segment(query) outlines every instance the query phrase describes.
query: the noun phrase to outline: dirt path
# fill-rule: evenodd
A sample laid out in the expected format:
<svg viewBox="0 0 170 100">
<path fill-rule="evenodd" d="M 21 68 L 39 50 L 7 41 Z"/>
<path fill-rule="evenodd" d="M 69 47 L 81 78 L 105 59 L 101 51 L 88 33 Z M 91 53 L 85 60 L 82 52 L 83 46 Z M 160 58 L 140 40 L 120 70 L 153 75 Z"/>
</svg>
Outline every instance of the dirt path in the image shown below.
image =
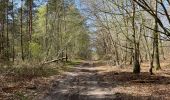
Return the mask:
<svg viewBox="0 0 170 100">
<path fill-rule="evenodd" d="M 39 99 L 42 100 L 169 100 L 170 94 L 170 77 L 168 76 L 162 76 L 158 74 L 159 75 L 150 76 L 147 72 L 143 72 L 139 75 L 135 75 L 128 71 L 128 70 L 132 70 L 130 68 L 126 69 L 121 69 L 121 71 L 115 69 L 111 71 L 106 65 L 102 66 L 101 64 L 97 65 L 92 62 L 86 62 L 78 66 L 76 66 L 73 72 L 65 72 L 62 78 L 57 79 L 54 81 L 50 90 L 48 90 L 48 93 Z M 144 70 L 142 71 L 145 71 L 145 67 Z M 110 71 L 105 71 L 108 70 Z"/>
<path fill-rule="evenodd" d="M 99 79 L 97 75 L 97 70 L 90 70 L 93 69 L 93 64 L 88 62 L 86 63 L 84 63 L 76 67 L 75 66 L 75 71 L 71 72 L 69 72 L 63 73 L 66 75 L 64 79 L 59 79 L 55 81 L 52 87 L 52 88 L 47 95 L 40 99 L 43 100 L 112 100 L 116 98 L 115 93 L 111 91 L 108 87 L 109 86 L 110 88 L 111 84 L 100 80 Z"/>
</svg>

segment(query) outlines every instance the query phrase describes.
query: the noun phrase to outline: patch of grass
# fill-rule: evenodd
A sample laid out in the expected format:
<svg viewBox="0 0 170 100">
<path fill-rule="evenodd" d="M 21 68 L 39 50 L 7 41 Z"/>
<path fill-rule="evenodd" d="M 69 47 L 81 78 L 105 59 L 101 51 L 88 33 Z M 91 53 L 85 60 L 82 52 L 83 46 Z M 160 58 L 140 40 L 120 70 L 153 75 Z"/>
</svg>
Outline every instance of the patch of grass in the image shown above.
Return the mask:
<svg viewBox="0 0 170 100">
<path fill-rule="evenodd" d="M 15 68 L 14 70 L 14 74 L 15 72 L 17 76 L 20 77 L 20 76 L 25 77 L 47 77 L 53 75 L 55 75 L 59 73 L 59 70 L 57 68 L 53 68 L 46 66 L 48 67 L 23 67 Z"/>
<path fill-rule="evenodd" d="M 72 60 L 74 61 L 70 61 L 66 62 L 66 65 L 74 66 L 79 65 L 82 63 L 82 60 Z"/>
<path fill-rule="evenodd" d="M 56 66 L 40 66 L 36 65 L 38 66 L 34 65 L 35 66 L 31 65 L 27 64 L 28 65 L 23 64 L 25 65 L 20 64 L 22 65 L 5 66 L 0 66 L 0 74 L 7 76 L 13 77 L 12 80 L 20 80 L 24 79 L 25 80 L 29 79 L 29 80 L 33 78 L 40 77 L 47 77 L 59 74 L 60 72 L 60 70 L 62 70 L 59 66 L 55 65 Z"/>
<path fill-rule="evenodd" d="M 57 64 L 55 63 L 42 66 L 35 64 L 37 63 L 20 62 L 22 63 L 7 66 L 3 65 L 5 66 L 0 66 L 0 74 L 3 74 L 7 76 L 10 76 L 12 78 L 11 82 L 13 80 L 17 81 L 25 79 L 23 80 L 30 80 L 37 77 L 47 77 L 60 74 L 61 72 L 68 71 L 72 71 L 74 65 L 75 66 L 80 64 L 83 62 L 80 60 L 75 60 L 73 61 L 68 61 L 67 63 L 63 64 Z"/>
</svg>

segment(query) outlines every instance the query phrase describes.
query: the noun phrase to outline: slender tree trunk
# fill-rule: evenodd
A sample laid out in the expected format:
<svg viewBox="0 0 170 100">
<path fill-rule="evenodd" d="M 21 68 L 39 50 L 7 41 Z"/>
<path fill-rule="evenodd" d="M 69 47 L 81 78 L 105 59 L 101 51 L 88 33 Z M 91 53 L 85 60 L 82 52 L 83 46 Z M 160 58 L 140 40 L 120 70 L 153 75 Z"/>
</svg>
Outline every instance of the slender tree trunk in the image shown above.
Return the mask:
<svg viewBox="0 0 170 100">
<path fill-rule="evenodd" d="M 14 9 L 14 0 L 12 0 L 12 16 L 13 22 L 12 35 L 12 43 L 13 41 L 12 48 L 12 60 L 14 63 L 15 55 L 15 47 L 14 49 L 15 45 L 15 39 L 14 35 L 15 27 L 15 22 Z"/>
<path fill-rule="evenodd" d="M 133 22 L 132 23 L 133 27 L 133 31 L 134 45 L 134 53 L 132 54 L 134 54 L 133 58 L 134 56 L 133 61 L 133 73 L 137 74 L 140 73 L 140 69 L 139 56 L 139 42 L 136 41 L 136 35 L 135 22 L 135 15 L 136 9 L 134 0 L 133 2 L 132 0 L 133 4 Z"/>
<path fill-rule="evenodd" d="M 46 9 L 46 19 L 45 17 L 46 23 L 46 29 L 45 30 L 47 35 L 48 33 L 48 17 L 49 9 L 48 4 L 49 6 L 49 0 L 47 0 Z M 49 47 L 48 44 L 48 39 L 45 35 L 44 38 L 44 49 L 46 53 L 44 54 L 46 54 L 45 61 L 46 59 L 47 58 L 49 49 L 47 48 Z"/>
<path fill-rule="evenodd" d="M 153 44 L 152 53 L 149 58 L 151 59 L 149 59 L 150 61 L 150 67 L 149 71 L 152 76 L 153 74 L 153 70 L 154 66 L 153 65 L 154 57 L 155 49 L 154 48 L 155 44 L 155 40 L 154 38 Z"/>
<path fill-rule="evenodd" d="M 21 0 L 21 12 L 20 25 L 20 32 L 21 36 L 20 34 L 21 38 L 20 36 L 21 42 L 20 40 L 21 46 L 21 55 L 23 62 L 24 60 L 24 51 L 23 47 L 24 49 L 23 44 L 23 19 L 22 21 L 23 13 L 23 0 Z"/>
<path fill-rule="evenodd" d="M 64 32 L 65 34 L 67 30 L 66 23 L 67 25 L 66 20 L 66 13 L 65 6 L 65 2 L 64 1 L 66 0 L 63 0 L 63 8 L 64 20 Z M 68 52 L 67 47 L 66 45 L 65 50 L 66 63 L 68 60 L 68 55 L 67 50 Z M 66 38 L 67 40 L 67 36 L 66 34 Z"/>
<path fill-rule="evenodd" d="M 32 10 L 33 0 L 29 0 L 29 40 L 31 43 L 32 33 Z"/>
<path fill-rule="evenodd" d="M 163 59 L 164 60 L 166 60 L 164 52 L 163 43 L 162 45 L 162 40 L 160 40 L 160 44 L 161 52 Z"/>
<path fill-rule="evenodd" d="M 1 60 L 2 52 L 2 21 L 0 19 L 0 58 Z M 0 17 L 1 17 L 1 16 L 0 15 Z"/>
<path fill-rule="evenodd" d="M 28 6 L 29 4 L 28 10 L 29 8 L 29 21 L 28 25 L 29 25 L 28 29 L 29 33 L 29 38 L 28 49 L 29 47 L 28 54 L 30 59 L 31 57 L 31 51 L 30 44 L 32 40 L 32 10 L 33 0 L 29 0 L 28 2 L 29 2 Z"/>
<path fill-rule="evenodd" d="M 1 1 L 3 6 L 2 10 L 2 14 L 1 17 L 3 18 L 0 19 L 1 21 L 1 38 L 0 42 L 1 40 L 0 44 L 0 48 L 1 54 L 0 55 L 0 59 L 5 60 L 5 34 L 4 36 L 5 32 L 5 20 L 6 16 L 5 11 L 6 13 L 5 9 L 6 5 L 5 7 L 6 1 Z"/>
<path fill-rule="evenodd" d="M 157 70 L 161 69 L 160 65 L 159 52 L 159 48 L 158 44 L 159 46 L 158 37 L 158 32 L 156 32 L 155 35 L 155 40 L 156 38 L 155 43 L 155 61 L 156 65 L 154 66 L 156 66 L 156 70 Z"/>
<path fill-rule="evenodd" d="M 139 55 L 139 44 L 137 43 L 135 47 L 134 52 L 133 65 L 133 73 L 137 73 L 136 74 L 140 73 L 140 68 Z"/>
<path fill-rule="evenodd" d="M 159 38 L 158 27 L 157 18 L 155 18 L 155 31 L 154 35 L 155 43 L 155 59 L 156 63 L 155 61 L 156 65 L 156 69 L 158 70 L 161 69 L 160 65 L 159 52 Z M 156 1 L 156 13 L 155 11 L 157 17 L 157 12 L 158 6 L 157 8 L 158 4 L 157 0 Z"/>
<path fill-rule="evenodd" d="M 5 56 L 4 58 L 5 54 L 4 45 L 5 41 L 4 43 L 5 37 L 4 38 L 5 28 L 5 11 L 4 9 L 2 16 L 2 27 L 1 40 L 2 38 L 1 43 L 1 57 L 4 61 Z"/>
<path fill-rule="evenodd" d="M 0 19 L 0 59 L 2 59 L 3 51 L 2 47 L 3 49 L 3 13 L 0 17 L 1 21 Z M 2 12 L 3 12 L 3 11 L 2 10 Z"/>
<path fill-rule="evenodd" d="M 9 25 L 8 18 L 8 8 L 9 0 L 7 0 L 6 3 L 6 58 L 8 62 L 9 60 L 9 26 L 8 23 Z"/>
</svg>

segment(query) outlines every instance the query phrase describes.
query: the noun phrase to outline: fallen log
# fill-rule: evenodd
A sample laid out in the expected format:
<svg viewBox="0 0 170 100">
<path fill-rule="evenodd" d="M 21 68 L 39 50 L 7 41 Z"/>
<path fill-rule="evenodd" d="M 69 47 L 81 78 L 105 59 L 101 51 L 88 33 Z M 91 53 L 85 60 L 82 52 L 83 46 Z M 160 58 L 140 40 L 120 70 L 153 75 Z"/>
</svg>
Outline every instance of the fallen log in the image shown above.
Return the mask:
<svg viewBox="0 0 170 100">
<path fill-rule="evenodd" d="M 49 61 L 43 62 L 42 65 L 43 65 L 55 62 L 62 61 L 65 59 L 68 59 L 65 57 L 61 58 L 60 58 Z"/>
</svg>

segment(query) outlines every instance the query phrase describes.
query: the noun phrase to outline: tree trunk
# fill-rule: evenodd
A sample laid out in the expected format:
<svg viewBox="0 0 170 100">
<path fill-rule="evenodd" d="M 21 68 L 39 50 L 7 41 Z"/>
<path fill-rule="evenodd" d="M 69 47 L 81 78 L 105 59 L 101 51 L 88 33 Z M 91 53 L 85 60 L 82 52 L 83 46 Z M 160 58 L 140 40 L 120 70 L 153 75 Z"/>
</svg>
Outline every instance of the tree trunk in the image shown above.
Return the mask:
<svg viewBox="0 0 170 100">
<path fill-rule="evenodd" d="M 154 35 L 155 43 L 155 62 L 156 60 L 155 65 L 156 63 L 155 67 L 156 65 L 156 70 L 157 70 L 161 69 L 160 65 L 159 52 L 159 38 L 158 27 L 157 18 L 155 18 L 155 31 Z M 157 8 L 158 5 L 157 0 L 156 1 L 156 13 L 155 11 L 157 17 L 157 12 L 158 6 Z"/>
<path fill-rule="evenodd" d="M 134 54 L 133 58 L 134 56 L 133 61 L 133 73 L 137 74 L 140 73 L 140 68 L 139 55 L 140 55 L 139 52 L 139 42 L 136 41 L 136 35 L 135 22 L 135 14 L 136 8 L 135 7 L 135 3 L 133 0 L 133 22 L 132 23 L 133 27 L 133 31 L 134 45 L 133 51 L 134 50 L 133 56 Z"/>
<path fill-rule="evenodd" d="M 12 16 L 13 22 L 12 35 L 12 43 L 13 41 L 12 46 L 12 60 L 14 63 L 15 55 L 15 47 L 14 49 L 15 45 L 14 34 L 15 28 L 15 24 L 14 11 L 14 0 L 12 0 Z"/>
<path fill-rule="evenodd" d="M 158 32 L 156 32 L 155 35 L 155 40 L 156 38 L 155 43 L 155 63 L 156 65 L 155 64 L 156 70 L 157 70 L 161 69 L 159 55 L 159 47 L 158 36 Z"/>
<path fill-rule="evenodd" d="M 23 42 L 23 29 L 22 31 L 23 25 L 23 19 L 22 21 L 23 13 L 23 0 L 21 0 L 21 12 L 20 25 L 20 30 L 21 38 L 20 36 L 21 40 L 20 43 L 21 41 L 21 55 L 23 61 L 24 59 L 24 55 Z"/>
<path fill-rule="evenodd" d="M 137 74 L 140 73 L 140 68 L 139 55 L 140 55 L 139 52 L 139 44 L 136 44 L 134 51 L 134 55 L 133 64 L 133 73 Z"/>
<path fill-rule="evenodd" d="M 6 60 L 9 61 L 9 31 L 8 18 L 8 6 L 9 0 L 7 0 L 6 3 Z"/>
<path fill-rule="evenodd" d="M 163 43 L 162 45 L 162 40 L 160 40 L 160 44 L 161 52 L 163 59 L 164 60 L 166 60 L 164 52 Z"/>
<path fill-rule="evenodd" d="M 30 43 L 31 41 L 32 35 L 31 37 L 32 33 L 32 8 L 33 0 L 30 0 L 29 3 L 29 39 Z"/>
</svg>

